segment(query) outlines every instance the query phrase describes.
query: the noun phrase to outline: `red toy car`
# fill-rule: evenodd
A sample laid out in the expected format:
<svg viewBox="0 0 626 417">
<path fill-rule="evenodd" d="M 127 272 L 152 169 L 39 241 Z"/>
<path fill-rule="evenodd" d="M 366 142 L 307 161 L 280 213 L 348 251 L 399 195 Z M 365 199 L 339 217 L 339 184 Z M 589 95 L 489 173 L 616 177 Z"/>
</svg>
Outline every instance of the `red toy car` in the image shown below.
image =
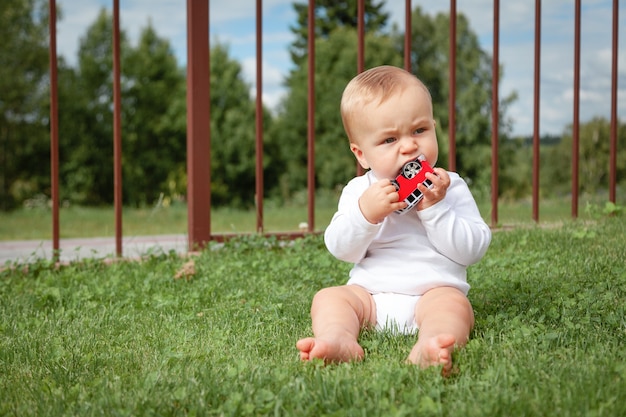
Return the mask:
<svg viewBox="0 0 626 417">
<path fill-rule="evenodd" d="M 430 188 L 432 187 L 432 182 L 425 178 L 426 173 L 433 172 L 433 169 L 422 154 L 418 158 L 405 164 L 396 179 L 391 181 L 396 188 L 399 195 L 399 200 L 407 202 L 408 206 L 395 212 L 401 214 L 405 213 L 418 204 L 423 197 L 422 193 L 416 186 L 421 183 Z"/>
</svg>

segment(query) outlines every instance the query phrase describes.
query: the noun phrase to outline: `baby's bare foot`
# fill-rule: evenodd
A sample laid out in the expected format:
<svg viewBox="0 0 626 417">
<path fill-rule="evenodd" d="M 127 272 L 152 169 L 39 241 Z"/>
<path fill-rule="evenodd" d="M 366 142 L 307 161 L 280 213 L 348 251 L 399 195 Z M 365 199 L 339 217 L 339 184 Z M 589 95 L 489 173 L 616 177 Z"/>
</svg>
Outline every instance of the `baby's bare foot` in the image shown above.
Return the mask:
<svg viewBox="0 0 626 417">
<path fill-rule="evenodd" d="M 336 362 L 348 362 L 354 360 L 359 360 L 363 359 L 364 353 L 363 349 L 356 341 L 350 340 L 345 341 L 335 340 L 325 340 L 317 338 L 309 337 L 297 341 L 296 346 L 300 352 L 300 358 L 305 361 L 318 358 L 323 360 L 327 363 Z"/>
<path fill-rule="evenodd" d="M 447 334 L 442 334 L 423 340 L 420 338 L 409 354 L 407 361 L 423 368 L 440 365 L 444 366 L 441 372 L 445 375 L 449 374 L 452 369 L 452 355 L 455 345 L 455 339 L 453 335 Z"/>
</svg>

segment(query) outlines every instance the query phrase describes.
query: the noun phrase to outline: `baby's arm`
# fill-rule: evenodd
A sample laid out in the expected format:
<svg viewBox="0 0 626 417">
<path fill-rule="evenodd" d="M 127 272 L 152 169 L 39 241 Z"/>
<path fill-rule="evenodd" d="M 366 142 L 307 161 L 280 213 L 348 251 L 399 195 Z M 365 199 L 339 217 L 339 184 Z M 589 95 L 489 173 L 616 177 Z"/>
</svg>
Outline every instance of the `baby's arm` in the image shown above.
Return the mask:
<svg viewBox="0 0 626 417">
<path fill-rule="evenodd" d="M 357 263 L 365 256 L 367 249 L 381 227 L 381 223 L 388 214 L 399 208 L 405 207 L 406 203 L 397 201 L 398 195 L 394 187 L 389 180 L 384 180 L 365 185 L 361 182 L 358 186 L 351 182 L 345 187 L 340 198 L 338 208 L 325 232 L 325 242 L 328 249 L 338 259 L 348 262 Z"/>
<path fill-rule="evenodd" d="M 455 177 L 447 191 L 447 198 L 428 208 L 417 212 L 426 230 L 429 239 L 439 252 L 456 262 L 463 265 L 470 265 L 479 261 L 485 253 L 490 243 L 491 237 L 491 232 L 488 226 L 481 217 L 475 202 L 465 182 L 460 177 Z"/>
</svg>

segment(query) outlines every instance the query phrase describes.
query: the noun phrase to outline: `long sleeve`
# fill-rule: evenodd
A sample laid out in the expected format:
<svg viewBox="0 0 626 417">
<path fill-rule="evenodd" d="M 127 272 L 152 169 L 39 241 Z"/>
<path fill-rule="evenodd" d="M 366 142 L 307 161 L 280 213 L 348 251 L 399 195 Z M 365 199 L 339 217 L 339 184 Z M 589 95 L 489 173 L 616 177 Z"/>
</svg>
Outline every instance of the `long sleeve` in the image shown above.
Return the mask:
<svg viewBox="0 0 626 417">
<path fill-rule="evenodd" d="M 437 250 L 450 259 L 462 265 L 468 266 L 479 261 L 487 250 L 491 240 L 491 231 L 480 215 L 478 208 L 465 182 L 459 178 L 448 191 L 449 196 L 439 203 L 417 213 L 426 231 L 429 240 Z M 449 202 L 453 202 L 455 206 L 451 206 Z"/>
<path fill-rule="evenodd" d="M 370 181 L 366 176 L 354 178 L 344 189 L 340 198 L 337 211 L 325 231 L 324 239 L 329 252 L 339 259 L 348 262 L 357 263 L 364 257 L 369 246 L 381 228 L 381 224 L 371 224 L 365 219 L 360 210 L 358 203 L 360 196 L 369 185 Z"/>
<path fill-rule="evenodd" d="M 442 286 L 453 286 L 466 293 L 470 288 L 466 280 L 467 266 L 478 261 L 485 254 L 491 239 L 491 231 L 482 219 L 472 196 L 465 182 L 456 173 L 450 173 L 451 183 L 444 200 L 422 211 L 413 209 L 403 214 L 392 213 L 379 224 L 371 224 L 363 217 L 357 200 L 376 178 L 370 172 L 349 182 L 342 192 L 336 212 L 325 232 L 325 242 L 328 249 L 337 259 L 354 263 L 348 283 L 362 286 L 372 293 L 391 292 L 414 295 L 423 294 L 430 289 Z"/>
</svg>

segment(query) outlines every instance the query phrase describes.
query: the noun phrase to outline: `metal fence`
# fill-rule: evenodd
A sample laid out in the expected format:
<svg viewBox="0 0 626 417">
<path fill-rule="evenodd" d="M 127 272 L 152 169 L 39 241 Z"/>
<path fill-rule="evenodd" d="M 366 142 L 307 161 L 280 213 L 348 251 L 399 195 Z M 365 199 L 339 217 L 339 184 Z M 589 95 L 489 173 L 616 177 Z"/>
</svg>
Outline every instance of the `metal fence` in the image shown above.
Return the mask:
<svg viewBox="0 0 626 417">
<path fill-rule="evenodd" d="M 209 0 L 187 0 L 187 162 L 188 242 L 189 248 L 201 247 L 211 240 L 224 240 L 228 236 L 213 234 L 211 230 L 210 165 L 211 141 L 209 119 L 210 106 L 209 59 Z M 113 29 L 114 161 L 114 194 L 116 255 L 122 255 L 122 185 L 121 164 L 122 152 L 121 117 L 119 0 L 113 0 Z M 59 161 L 56 30 L 56 0 L 49 0 L 50 16 L 50 123 L 53 249 L 56 254 L 59 249 Z M 315 112 L 315 42 L 315 0 L 309 0 L 308 5 L 308 132 L 307 136 L 308 162 L 308 229 L 305 233 L 314 232 L 315 184 L 314 180 L 315 152 L 314 116 Z M 257 233 L 272 234 L 263 228 L 263 182 L 262 53 L 262 0 L 256 0 L 256 227 Z M 500 0 L 493 0 L 493 40 L 491 140 L 492 145 L 491 186 L 491 224 L 498 224 L 498 156 L 500 13 Z M 581 0 L 574 0 L 574 75 L 571 216 L 578 217 L 580 100 Z M 540 103 L 541 55 L 541 0 L 535 0 L 533 144 L 533 175 L 532 216 L 535 221 L 539 220 Z M 612 19 L 611 114 L 610 119 L 609 200 L 616 202 L 617 143 L 618 43 L 619 0 L 613 0 Z M 456 106 L 456 31 L 457 1 L 450 0 L 449 65 L 449 154 L 448 169 L 456 170 Z M 358 0 L 357 13 L 358 29 L 357 61 L 355 65 L 355 74 L 364 71 L 365 0 Z M 405 0 L 404 67 L 410 70 L 412 0 Z M 287 238 L 301 236 L 303 232 L 278 234 Z"/>
</svg>

